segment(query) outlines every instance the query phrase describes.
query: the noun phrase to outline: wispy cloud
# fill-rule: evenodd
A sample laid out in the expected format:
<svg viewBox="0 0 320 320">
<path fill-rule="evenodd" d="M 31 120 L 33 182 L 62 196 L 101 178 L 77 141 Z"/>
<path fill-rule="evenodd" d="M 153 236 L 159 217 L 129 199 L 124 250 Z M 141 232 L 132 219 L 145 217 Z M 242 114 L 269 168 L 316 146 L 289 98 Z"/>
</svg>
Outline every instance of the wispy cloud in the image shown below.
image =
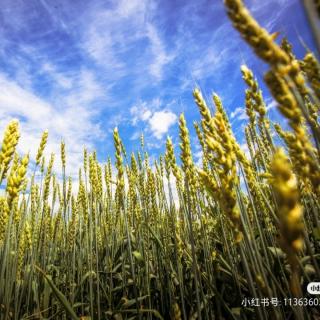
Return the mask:
<svg viewBox="0 0 320 320">
<path fill-rule="evenodd" d="M 233 111 L 231 112 L 230 116 L 232 120 L 247 120 L 248 118 L 247 113 L 246 115 L 245 107 L 238 107 Z"/>
<path fill-rule="evenodd" d="M 59 87 L 60 86 L 63 89 L 71 89 L 73 85 L 73 79 L 57 71 L 54 65 L 49 62 L 45 62 L 42 67 L 42 71 L 51 77 L 53 81 L 55 81 Z"/>
<path fill-rule="evenodd" d="M 156 9 L 156 4 L 152 1 L 140 0 L 127 1 L 123 0 L 118 2 L 114 1 L 108 8 L 104 7 L 95 7 L 88 15 L 83 34 L 83 47 L 95 61 L 99 65 L 108 70 L 112 70 L 112 76 L 113 80 L 118 79 L 135 74 L 136 75 L 140 72 L 146 76 L 145 70 L 156 80 L 161 80 L 164 66 L 172 60 L 174 56 L 168 53 L 166 49 L 157 27 L 153 22 L 152 18 Z"/>
<path fill-rule="evenodd" d="M 277 106 L 277 102 L 274 100 L 272 100 L 268 103 L 267 104 L 266 109 L 268 110 L 272 110 L 273 109 Z"/>
<path fill-rule="evenodd" d="M 76 105 L 63 109 L 44 100 L 39 98 L 33 93 L 22 88 L 17 84 L 6 77 L 0 73 L 0 130 L 3 131 L 8 121 L 14 117 L 18 117 L 21 122 L 21 129 L 22 133 L 19 148 L 22 153 L 31 152 L 32 158 L 34 158 L 43 131 L 49 129 L 49 139 L 48 141 L 47 154 L 54 151 L 58 156 L 60 148 L 60 142 L 63 138 L 67 145 L 68 161 L 68 172 L 73 175 L 77 175 L 77 169 L 81 163 L 82 151 L 83 145 L 93 148 L 93 141 L 101 137 L 101 131 L 98 125 L 94 123 L 92 114 L 89 109 Z"/>
<path fill-rule="evenodd" d="M 174 55 L 172 53 L 171 55 L 167 53 L 165 49 L 164 44 L 161 39 L 157 30 L 154 25 L 148 23 L 147 28 L 147 34 L 151 44 L 151 51 L 153 55 L 153 59 L 149 65 L 149 68 L 150 74 L 154 76 L 157 80 L 161 80 L 163 75 L 163 70 L 164 66 L 172 60 L 174 59 Z"/>
</svg>

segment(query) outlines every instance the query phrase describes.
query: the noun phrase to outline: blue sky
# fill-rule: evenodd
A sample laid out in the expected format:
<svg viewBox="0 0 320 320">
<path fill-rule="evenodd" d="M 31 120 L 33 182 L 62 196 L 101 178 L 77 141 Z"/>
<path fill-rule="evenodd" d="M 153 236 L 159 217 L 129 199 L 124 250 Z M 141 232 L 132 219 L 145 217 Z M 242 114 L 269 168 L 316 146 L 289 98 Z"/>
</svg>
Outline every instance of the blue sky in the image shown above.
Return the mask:
<svg viewBox="0 0 320 320">
<path fill-rule="evenodd" d="M 1 0 L 0 13 L 0 128 L 1 132 L 11 118 L 20 118 L 22 135 L 19 147 L 22 152 L 30 152 L 34 156 L 43 130 L 49 129 L 49 140 L 47 152 L 58 152 L 61 139 L 66 141 L 70 173 L 75 175 L 82 156 L 82 149 L 85 144 L 90 150 L 97 149 L 99 161 L 104 162 L 108 154 L 113 155 L 112 129 L 117 125 L 128 152 L 138 148 L 140 134 L 144 132 L 147 150 L 153 157 L 164 150 L 166 136 L 170 135 L 177 147 L 178 143 L 178 116 L 184 111 L 190 129 L 196 158 L 198 154 L 192 122 L 199 119 L 198 111 L 193 101 L 192 90 L 197 84 L 209 100 L 213 91 L 220 95 L 231 118 L 234 130 L 242 144 L 241 130 L 245 120 L 244 107 L 244 85 L 241 79 L 240 65 L 245 63 L 252 68 L 261 83 L 266 66 L 252 54 L 251 49 L 242 41 L 226 16 L 222 0 L 120 0 L 116 1 L 100 0 Z M 298 0 L 244 1 L 258 21 L 270 32 L 280 31 L 280 36 L 285 36 L 293 43 L 296 56 L 302 57 L 305 50 L 299 38 L 310 48 L 314 49 L 312 38 L 305 19 L 303 8 Z M 262 84 L 272 117 L 277 117 L 275 106 Z"/>
</svg>

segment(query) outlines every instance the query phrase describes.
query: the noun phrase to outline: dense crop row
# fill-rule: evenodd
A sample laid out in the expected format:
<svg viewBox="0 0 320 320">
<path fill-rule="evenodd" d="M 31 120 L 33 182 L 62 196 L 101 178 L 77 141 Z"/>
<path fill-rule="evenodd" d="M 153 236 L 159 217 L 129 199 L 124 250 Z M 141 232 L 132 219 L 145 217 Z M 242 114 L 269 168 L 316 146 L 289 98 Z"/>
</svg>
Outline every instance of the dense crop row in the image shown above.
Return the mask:
<svg viewBox="0 0 320 320">
<path fill-rule="evenodd" d="M 66 152 L 64 143 L 61 144 L 62 179 L 58 179 L 53 171 L 54 155 L 49 159 L 42 157 L 49 133 L 44 132 L 35 161 L 29 164 L 29 155 L 21 156 L 15 152 L 19 137 L 19 125 L 17 121 L 10 122 L 5 131 L 0 154 L 0 182 L 5 191 L 0 198 L 0 319 L 176 319 L 293 319 L 314 319 L 320 316 L 317 307 L 284 302 L 291 298 L 308 298 L 306 287 L 310 281 L 320 281 L 320 227 L 319 223 L 320 195 L 320 160 L 319 153 L 320 129 L 318 120 L 320 103 L 320 67 L 314 55 L 309 51 L 302 61 L 296 58 L 286 40 L 279 46 L 272 35 L 258 25 L 239 0 L 225 0 L 227 12 L 235 27 L 259 57 L 270 65 L 265 80 L 290 130 L 286 131 L 268 118 L 266 107 L 258 84 L 251 70 L 244 65 L 241 69 L 246 86 L 245 107 L 249 119 L 244 132 L 249 152 L 245 153 L 235 139 L 226 112 L 218 95 L 213 96 L 215 111 L 211 112 L 199 89 L 194 90 L 193 95 L 201 116 L 201 123 L 195 123 L 195 128 L 203 153 L 201 169 L 193 161 L 188 129 L 184 116 L 180 116 L 180 161 L 177 161 L 172 142 L 167 138 L 165 154 L 151 164 L 141 141 L 141 149 L 129 159 L 117 130 L 114 131 L 115 169 L 110 160 L 105 164 L 98 163 L 95 153 L 89 154 L 84 150 L 83 165 L 80 169 L 76 191 L 66 173 Z M 242 305 L 246 298 L 260 302 L 277 298 L 283 305 L 270 304 L 264 306 Z M 316 306 L 318 301 L 316 297 L 310 301 Z"/>
</svg>

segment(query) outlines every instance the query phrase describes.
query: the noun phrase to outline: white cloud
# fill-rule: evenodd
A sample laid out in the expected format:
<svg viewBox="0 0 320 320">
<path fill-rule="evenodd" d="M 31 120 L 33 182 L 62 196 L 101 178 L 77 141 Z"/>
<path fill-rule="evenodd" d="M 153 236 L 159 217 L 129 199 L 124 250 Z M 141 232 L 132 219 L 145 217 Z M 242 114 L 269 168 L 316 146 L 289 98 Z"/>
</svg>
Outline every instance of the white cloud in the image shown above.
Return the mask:
<svg viewBox="0 0 320 320">
<path fill-rule="evenodd" d="M 141 137 L 141 132 L 137 131 L 135 131 L 130 138 L 131 142 L 132 141 L 136 140 Z"/>
<path fill-rule="evenodd" d="M 144 74 L 144 80 L 146 72 L 158 81 L 162 79 L 164 66 L 174 58 L 174 55 L 167 53 L 165 46 L 160 33 L 155 24 L 151 22 L 155 9 L 155 5 L 154 1 L 140 0 L 122 0 L 118 2 L 114 1 L 107 9 L 103 7 L 95 7 L 88 15 L 83 24 L 82 36 L 83 40 L 82 47 L 99 65 L 108 70 L 112 71 L 112 80 L 119 79 L 129 74 Z M 130 50 L 137 47 L 141 49 L 139 54 L 134 56 Z M 142 44 L 144 40 L 149 40 L 146 45 Z M 134 61 L 128 59 L 128 53 Z"/>
<path fill-rule="evenodd" d="M 121 77 L 126 73 L 125 66 L 125 61 L 122 61 L 119 55 L 126 47 L 132 45 L 132 43 L 142 37 L 142 33 L 146 8 L 146 1 L 136 1 L 138 0 L 128 1 L 123 0 L 118 2 L 114 1 L 109 9 L 94 7 L 85 20 L 82 31 L 84 40 L 83 45 L 84 50 L 88 52 L 95 61 L 105 68 L 115 71 Z M 113 74 L 113 77 L 117 75 Z"/>
<path fill-rule="evenodd" d="M 72 90 L 66 98 L 66 102 L 70 105 L 80 104 L 78 103 L 85 104 L 90 103 L 98 98 L 105 97 L 111 87 L 103 88 L 100 84 L 96 79 L 95 74 L 91 71 L 84 69 L 79 71 L 79 74 L 76 75 L 74 79 L 74 83 L 76 83 L 72 88 Z"/>
<path fill-rule="evenodd" d="M 147 34 L 151 44 L 151 53 L 152 51 L 154 57 L 152 62 L 150 63 L 149 68 L 150 74 L 154 76 L 157 80 L 161 80 L 162 79 L 163 67 L 173 59 L 175 57 L 172 55 L 168 55 L 166 51 L 163 43 L 155 26 L 149 23 L 147 26 Z"/>
<path fill-rule="evenodd" d="M 118 6 L 116 10 L 116 11 L 119 16 L 123 18 L 128 18 L 134 16 L 138 18 L 143 20 L 143 16 L 147 8 L 147 1 L 141 0 L 131 0 L 129 1 L 125 0 L 121 0 L 118 2 Z"/>
<path fill-rule="evenodd" d="M 58 72 L 54 66 L 49 62 L 47 62 L 43 64 L 42 71 L 49 75 L 58 85 L 59 86 L 64 89 L 69 89 L 72 87 L 73 83 L 72 78 L 68 77 L 67 77 L 61 73 Z"/>
<path fill-rule="evenodd" d="M 18 148 L 21 153 L 26 153 L 30 151 L 31 159 L 34 159 L 38 147 L 40 142 L 42 132 L 48 128 L 49 133 L 49 137 L 46 149 L 46 160 L 51 152 L 56 153 L 55 168 L 60 174 L 60 143 L 62 138 L 66 142 L 67 160 L 67 165 L 68 173 L 77 177 L 78 169 L 82 162 L 82 149 L 85 144 L 89 149 L 93 148 L 92 142 L 101 136 L 101 132 L 99 126 L 95 124 L 92 118 L 92 113 L 86 108 L 78 104 L 62 108 L 52 104 L 38 97 L 30 91 L 24 89 L 16 83 L 10 80 L 2 74 L 0 74 L 0 132 L 3 132 L 4 128 L 12 118 L 16 118 L 20 119 L 20 123 L 21 137 L 19 143 Z"/>
<path fill-rule="evenodd" d="M 53 21 L 59 25 L 65 32 L 69 32 L 67 25 L 60 16 L 57 12 L 56 10 L 52 10 L 53 7 L 48 4 L 46 0 L 40 0 L 39 3 L 41 3 L 43 7 Z"/>
<path fill-rule="evenodd" d="M 257 20 L 262 20 L 262 17 L 265 17 L 264 22 L 264 26 L 269 32 L 272 31 L 278 22 L 282 17 L 284 13 L 289 12 L 288 7 L 293 4 L 294 1 L 290 0 L 271 0 L 267 1 L 256 1 L 252 2 L 251 6 L 248 7 L 250 11 Z"/>
<path fill-rule="evenodd" d="M 203 161 L 202 157 L 203 159 L 203 151 L 200 149 L 194 153 L 195 163 L 197 167 L 202 168 L 203 163 L 202 159 Z"/>
<path fill-rule="evenodd" d="M 131 122 L 134 126 L 135 125 L 139 122 L 137 121 L 146 121 L 150 118 L 152 114 L 151 110 L 147 107 L 147 103 L 145 102 L 139 102 L 138 104 L 131 107 L 130 109 L 130 113 L 132 117 Z"/>
<path fill-rule="evenodd" d="M 151 102 L 141 101 L 140 101 L 129 109 L 131 117 L 132 115 L 131 122 L 134 126 L 135 125 L 140 121 L 148 121 L 151 117 L 154 111 L 160 107 L 162 103 L 162 101 L 158 98 L 154 98 Z"/>
<path fill-rule="evenodd" d="M 160 139 L 168 132 L 170 128 L 177 120 L 176 114 L 169 110 L 168 107 L 170 104 L 164 108 L 162 107 L 163 103 L 160 99 L 156 98 L 151 101 L 152 102 L 141 101 L 130 108 L 131 121 L 132 125 L 137 126 L 138 122 L 142 122 L 147 123 L 147 130 L 151 132 L 154 137 Z M 133 140 L 138 137 L 135 132 L 131 138 Z"/>
<path fill-rule="evenodd" d="M 102 87 L 99 81 L 97 80 L 96 73 L 92 70 L 87 69 L 83 67 L 79 70 L 62 72 L 58 71 L 55 65 L 48 61 L 42 64 L 41 73 L 47 77 L 51 80 L 55 80 L 52 84 L 52 88 L 54 93 L 54 97 L 56 100 L 61 96 L 64 104 L 72 105 L 81 103 L 82 104 L 89 103 L 97 99 L 102 97 L 107 98 L 108 91 L 111 87 L 111 85 Z"/>
<path fill-rule="evenodd" d="M 150 110 L 147 110 L 141 114 L 141 120 L 146 121 L 149 119 L 150 119 L 150 118 L 152 114 Z"/>
<path fill-rule="evenodd" d="M 270 101 L 272 102 L 267 103 L 266 109 L 268 110 L 272 110 L 273 109 L 277 106 L 277 102 L 274 100 Z"/>
<path fill-rule="evenodd" d="M 192 64 L 192 69 L 191 67 L 192 76 L 196 79 L 203 79 L 208 73 L 208 67 L 212 68 L 216 71 L 219 66 L 221 67 L 221 64 L 226 60 L 225 57 L 227 56 L 229 57 L 228 53 L 227 53 L 229 49 L 223 49 L 222 51 L 220 47 L 219 50 L 214 48 L 207 51 L 199 58 L 197 57 L 196 62 L 195 60 Z"/>
<path fill-rule="evenodd" d="M 149 122 L 150 128 L 153 134 L 157 139 L 162 139 L 163 135 L 167 133 L 169 129 L 177 120 L 177 116 L 173 112 L 163 110 L 165 111 L 161 111 L 155 112 L 149 120 Z"/>
<path fill-rule="evenodd" d="M 239 120 L 247 120 L 248 118 L 248 116 L 247 115 L 244 107 L 238 107 L 232 112 L 231 113 L 231 119 L 237 118 L 235 119 Z"/>
<path fill-rule="evenodd" d="M 241 144 L 240 147 L 241 149 L 250 160 L 251 155 L 250 154 L 249 148 L 246 142 L 245 142 Z"/>
<path fill-rule="evenodd" d="M 170 195 L 168 183 L 170 184 L 171 192 L 172 199 L 171 199 L 173 203 L 171 204 L 175 205 L 176 209 L 180 207 L 179 197 L 176 185 L 176 180 L 173 174 L 171 173 L 170 172 L 169 181 L 165 176 L 163 180 L 164 184 L 164 189 L 167 202 L 170 204 Z"/>
</svg>

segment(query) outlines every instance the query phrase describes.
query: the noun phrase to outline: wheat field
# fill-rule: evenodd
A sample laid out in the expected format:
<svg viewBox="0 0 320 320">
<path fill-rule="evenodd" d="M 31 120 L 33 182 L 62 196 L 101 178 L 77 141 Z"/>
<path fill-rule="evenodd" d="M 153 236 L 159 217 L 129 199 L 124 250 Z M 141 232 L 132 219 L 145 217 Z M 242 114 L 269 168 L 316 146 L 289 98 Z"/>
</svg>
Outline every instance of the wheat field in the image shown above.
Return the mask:
<svg viewBox="0 0 320 320">
<path fill-rule="evenodd" d="M 225 6 L 231 22 L 258 57 L 269 66 L 264 78 L 282 116 L 281 125 L 269 118 L 262 92 L 252 70 L 243 64 L 241 71 L 246 86 L 244 106 L 249 119 L 244 131 L 248 152 L 242 149 L 236 139 L 223 104 L 218 95 L 213 95 L 213 109 L 210 101 L 205 101 L 199 88 L 194 89 L 193 96 L 202 121 L 193 123 L 202 151 L 202 165 L 196 164 L 193 158 L 188 126 L 182 113 L 179 120 L 180 143 L 179 154 L 175 154 L 173 142 L 167 137 L 165 152 L 153 164 L 145 150 L 143 137 L 138 151 L 128 156 L 117 130 L 113 130 L 115 162 L 99 163 L 95 152 L 90 154 L 85 148 L 77 182 L 68 177 L 68 146 L 61 142 L 61 155 L 42 156 L 51 132 L 43 133 L 35 159 L 16 153 L 19 136 L 19 122 L 13 119 L 5 128 L 0 153 L 0 184 L 3 191 L 0 197 L 0 319 L 150 319 L 196 320 L 201 319 L 320 319 L 319 296 L 307 293 L 307 283 L 320 281 L 320 156 L 319 152 L 320 134 L 319 118 L 320 104 L 320 65 L 313 52 L 307 52 L 302 60 L 296 58 L 289 42 L 284 37 L 281 42 L 259 25 L 240 0 L 225 0 Z M 55 157 L 60 157 L 62 165 L 60 173 L 53 170 Z"/>
</svg>

